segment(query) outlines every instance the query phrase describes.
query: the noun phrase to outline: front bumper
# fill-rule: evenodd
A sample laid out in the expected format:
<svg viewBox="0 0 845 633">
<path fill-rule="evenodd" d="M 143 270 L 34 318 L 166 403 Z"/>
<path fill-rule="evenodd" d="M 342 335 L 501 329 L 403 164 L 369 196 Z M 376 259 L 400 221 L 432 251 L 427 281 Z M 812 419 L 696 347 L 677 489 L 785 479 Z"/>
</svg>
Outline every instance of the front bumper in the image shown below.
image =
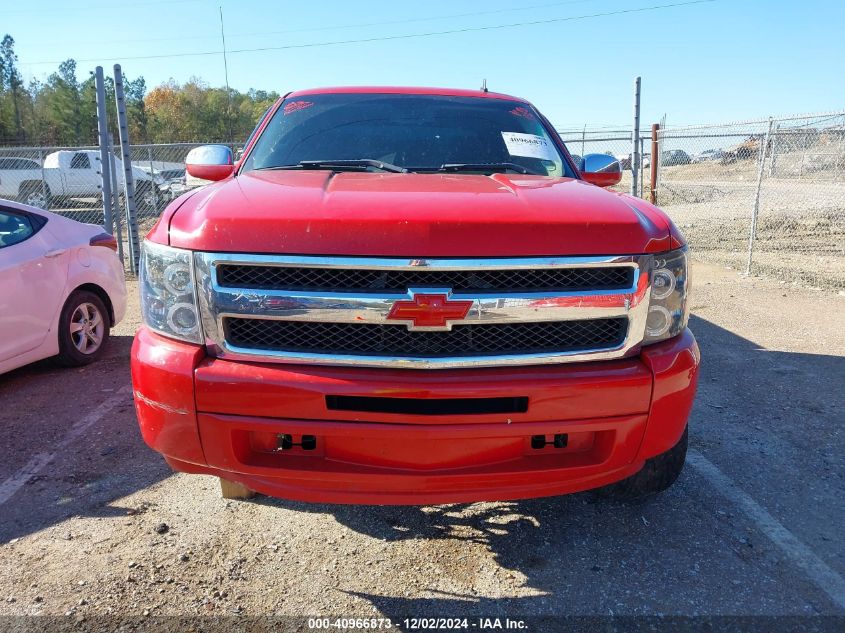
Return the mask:
<svg viewBox="0 0 845 633">
<path fill-rule="evenodd" d="M 603 486 L 636 473 L 647 459 L 670 449 L 682 435 L 694 398 L 700 355 L 690 330 L 670 341 L 645 348 L 638 358 L 538 367 L 425 371 L 256 364 L 207 358 L 202 347 L 165 339 L 142 327 L 132 349 L 132 372 L 136 407 L 144 440 L 179 471 L 217 475 L 269 495 L 312 502 L 395 504 L 424 504 L 525 498 L 569 493 Z M 527 411 L 515 413 L 409 415 L 328 409 L 327 395 L 427 399 L 528 398 Z M 294 445 L 283 451 L 274 450 L 276 438 L 283 433 Z M 566 434 L 566 447 L 554 447 L 550 438 Z M 531 446 L 536 435 L 550 439 L 542 449 Z M 302 447 L 301 437 L 314 438 L 314 446 Z"/>
</svg>

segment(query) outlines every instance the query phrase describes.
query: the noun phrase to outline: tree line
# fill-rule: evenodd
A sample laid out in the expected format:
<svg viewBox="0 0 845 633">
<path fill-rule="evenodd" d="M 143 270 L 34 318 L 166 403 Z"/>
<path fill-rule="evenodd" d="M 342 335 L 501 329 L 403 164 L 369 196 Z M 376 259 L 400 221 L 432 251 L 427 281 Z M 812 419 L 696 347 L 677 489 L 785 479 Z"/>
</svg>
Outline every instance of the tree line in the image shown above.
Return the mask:
<svg viewBox="0 0 845 633">
<path fill-rule="evenodd" d="M 245 93 L 230 89 L 210 87 L 197 77 L 182 83 L 171 80 L 148 91 L 144 77 L 123 78 L 130 138 L 133 143 L 164 143 L 184 141 L 242 141 L 249 135 L 261 115 L 280 95 L 274 92 L 251 90 Z M 7 34 L 0 42 L 0 145 L 35 145 L 76 146 L 97 144 L 96 92 L 93 73 L 80 79 L 76 62 L 72 59 L 65 60 L 44 82 L 33 79 L 26 84 L 20 73 L 13 38 Z M 106 99 L 109 122 L 113 136 L 117 140 L 116 114 L 113 78 L 106 77 Z"/>
</svg>

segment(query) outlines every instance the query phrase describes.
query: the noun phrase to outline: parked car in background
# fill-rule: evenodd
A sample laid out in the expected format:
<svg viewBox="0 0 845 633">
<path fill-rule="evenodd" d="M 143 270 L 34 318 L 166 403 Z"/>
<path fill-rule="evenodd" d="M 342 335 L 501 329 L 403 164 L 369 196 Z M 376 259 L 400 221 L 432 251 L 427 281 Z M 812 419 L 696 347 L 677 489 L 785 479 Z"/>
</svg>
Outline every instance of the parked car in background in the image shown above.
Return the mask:
<svg viewBox="0 0 845 633">
<path fill-rule="evenodd" d="M 46 183 L 47 175 L 42 173 L 42 166 L 37 160 L 21 157 L 2 157 L 0 161 L 0 198 L 16 199 L 38 207 L 44 207 L 45 192 L 42 180 Z"/>
<path fill-rule="evenodd" d="M 61 150 L 48 154 L 44 159 L 43 166 L 33 159 L 18 157 L 0 158 L 0 198 L 12 199 L 41 209 L 64 204 L 71 200 L 101 196 L 101 176 L 100 155 L 98 150 Z M 133 173 L 139 210 L 146 211 L 162 208 L 169 199 L 160 188 L 164 180 L 133 165 Z M 124 185 L 124 173 L 122 160 L 115 158 L 116 178 L 121 192 Z"/>
<path fill-rule="evenodd" d="M 762 144 L 762 139 L 758 136 L 750 136 L 741 143 L 725 150 L 720 159 L 720 164 L 729 164 L 741 160 L 745 160 L 756 159 L 759 154 L 760 148 Z"/>
<path fill-rule="evenodd" d="M 724 156 L 724 152 L 722 150 L 714 149 L 709 149 L 701 152 L 692 157 L 691 160 L 692 163 L 699 163 L 717 160 L 719 160 Z"/>
<path fill-rule="evenodd" d="M 123 318 L 126 308 L 126 292 L 123 266 L 116 254 L 117 245 L 114 238 L 98 226 L 80 223 L 49 212 L 6 200 L 0 200 L 0 373 L 55 355 L 60 365 L 75 366 L 91 363 L 101 356 L 109 339 L 110 329 Z"/>
<path fill-rule="evenodd" d="M 620 155 L 616 157 L 620 164 L 620 167 L 623 171 L 632 169 L 633 154 L 631 153 L 625 155 Z M 644 170 L 650 167 L 651 158 L 649 153 L 646 153 L 641 156 L 641 166 Z"/>
<path fill-rule="evenodd" d="M 691 158 L 688 153 L 679 149 L 674 150 L 668 150 L 663 152 L 661 159 L 661 166 L 669 166 L 686 165 L 691 163 Z"/>
<path fill-rule="evenodd" d="M 186 172 L 184 166 L 180 169 L 167 169 L 156 172 L 164 181 L 160 188 L 170 199 L 178 197 L 192 188 L 186 182 Z"/>
<path fill-rule="evenodd" d="M 0 160 L 0 171 L 11 170 L 25 170 L 40 169 L 40 164 L 36 161 L 31 159 L 19 157 L 2 157 Z"/>
</svg>

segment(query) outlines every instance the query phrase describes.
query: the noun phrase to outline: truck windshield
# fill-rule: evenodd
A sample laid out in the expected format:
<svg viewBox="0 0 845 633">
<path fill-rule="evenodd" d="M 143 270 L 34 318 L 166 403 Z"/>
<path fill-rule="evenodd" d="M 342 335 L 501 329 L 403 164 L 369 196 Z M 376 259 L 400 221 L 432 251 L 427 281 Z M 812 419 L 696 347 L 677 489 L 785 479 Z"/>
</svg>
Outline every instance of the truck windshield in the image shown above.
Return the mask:
<svg viewBox="0 0 845 633">
<path fill-rule="evenodd" d="M 426 95 L 329 93 L 310 95 L 287 100 L 278 109 L 245 161 L 242 170 L 277 169 L 349 169 L 359 171 L 397 171 L 399 167 L 409 171 L 464 173 L 512 172 L 552 176 L 574 176 L 571 170 L 547 132 L 536 111 L 529 105 L 502 99 Z M 380 169 L 379 162 L 387 165 Z"/>
</svg>

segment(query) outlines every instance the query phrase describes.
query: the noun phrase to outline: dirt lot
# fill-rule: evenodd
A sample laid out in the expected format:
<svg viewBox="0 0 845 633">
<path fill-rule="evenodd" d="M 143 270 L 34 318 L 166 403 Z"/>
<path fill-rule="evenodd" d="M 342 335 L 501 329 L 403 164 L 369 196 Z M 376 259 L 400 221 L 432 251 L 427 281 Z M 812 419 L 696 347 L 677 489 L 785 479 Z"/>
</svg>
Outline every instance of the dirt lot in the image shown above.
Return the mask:
<svg viewBox="0 0 845 633">
<path fill-rule="evenodd" d="M 68 615 L 64 620 L 0 618 L 0 627 L 52 628 L 77 621 L 113 631 L 115 621 L 97 617 L 115 613 L 141 619 L 170 615 L 225 615 L 230 625 L 247 616 L 307 615 L 389 617 L 422 616 L 699 615 L 845 615 L 845 479 L 845 327 L 845 296 L 743 277 L 722 268 L 696 264 L 692 327 L 703 349 L 702 382 L 691 422 L 691 454 L 681 479 L 668 493 L 647 502 L 627 505 L 600 500 L 589 494 L 530 501 L 425 507 L 370 507 L 310 505 L 260 497 L 250 502 L 224 501 L 212 477 L 176 475 L 140 440 L 129 391 L 128 352 L 139 317 L 136 304 L 118 329 L 105 361 L 80 370 L 61 370 L 46 361 L 0 377 L 0 452 L 0 615 Z M 532 620 L 530 630 L 557 630 Z M 844 621 L 816 620 L 832 630 Z M 179 629 L 203 630 L 194 622 Z"/>
<path fill-rule="evenodd" d="M 845 184 L 781 179 L 765 179 L 762 187 L 754 247 L 753 270 L 757 273 L 797 281 L 810 285 L 835 289 L 845 289 Z M 745 270 L 756 186 L 754 181 L 680 180 L 675 172 L 668 173 L 661 187 L 659 203 L 679 227 L 695 249 L 699 257 L 713 263 L 731 265 L 740 270 Z"/>
<path fill-rule="evenodd" d="M 784 153 L 778 152 L 775 169 L 771 170 L 771 156 L 768 160 L 761 186 L 753 256 L 753 273 L 835 290 L 845 289 L 845 182 L 843 178 L 844 154 Z M 759 166 L 757 158 L 723 164 L 715 161 L 661 167 L 657 203 L 680 228 L 701 260 L 714 264 L 731 266 L 743 272 L 746 268 Z M 628 193 L 631 187 L 631 172 L 625 170 L 621 183 L 613 189 Z M 648 197 L 649 175 L 644 173 L 644 197 Z M 831 151 L 826 145 L 820 145 L 819 151 Z M 570 149 L 579 145 L 570 143 Z"/>
</svg>

